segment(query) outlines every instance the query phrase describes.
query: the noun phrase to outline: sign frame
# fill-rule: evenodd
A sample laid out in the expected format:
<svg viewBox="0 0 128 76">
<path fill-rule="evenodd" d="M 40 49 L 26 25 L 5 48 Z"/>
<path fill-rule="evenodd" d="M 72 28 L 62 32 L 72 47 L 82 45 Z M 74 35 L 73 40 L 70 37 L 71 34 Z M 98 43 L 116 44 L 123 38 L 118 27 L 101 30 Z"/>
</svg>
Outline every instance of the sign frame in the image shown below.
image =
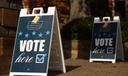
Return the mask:
<svg viewBox="0 0 128 76">
<path fill-rule="evenodd" d="M 50 62 L 52 64 L 51 62 L 54 62 L 49 60 L 53 60 L 52 57 L 49 56 L 52 55 L 53 52 L 50 51 L 55 51 L 51 49 L 55 47 L 51 47 L 53 46 L 52 40 L 53 42 L 53 37 L 54 37 L 53 33 L 55 30 L 55 28 L 57 32 L 54 33 L 57 35 L 58 39 L 57 43 L 58 41 L 59 45 L 58 43 L 59 46 L 58 49 L 60 50 L 55 50 L 58 52 L 59 56 L 59 57 L 55 59 L 58 59 L 58 63 L 56 63 L 60 66 L 59 69 L 57 67 L 57 69 L 54 67 L 51 69 L 58 70 L 60 70 L 64 72 L 62 73 L 66 73 L 66 71 L 64 59 L 62 44 L 61 39 L 59 25 L 58 17 L 56 7 L 50 7 L 49 6 L 48 11 L 47 13 L 43 13 L 43 8 L 34 8 L 32 12 L 32 14 L 27 14 L 28 9 L 21 9 L 21 11 L 19 17 L 19 18 L 22 17 L 38 16 L 49 16 L 49 15 L 53 16 L 52 23 L 51 31 L 50 36 L 51 36 L 50 39 L 48 54 L 47 66 L 46 71 L 47 72 L 42 73 L 44 72 L 21 72 L 23 71 L 19 72 L 15 72 L 13 71 L 12 73 L 13 61 L 13 60 L 15 52 L 16 45 L 17 35 L 16 37 L 14 49 L 12 60 L 10 69 L 10 73 L 9 76 L 20 75 L 27 75 L 42 76 L 47 76 Z M 37 12 L 37 10 L 41 11 L 39 13 L 35 13 L 36 10 Z M 19 23 L 18 21 L 18 27 L 16 28 L 19 28 Z M 18 34 L 18 29 L 17 32 Z"/>
<path fill-rule="evenodd" d="M 124 60 L 123 46 L 122 41 L 121 29 L 120 25 L 120 21 L 119 16 L 114 16 L 113 19 L 113 21 L 110 20 L 110 17 L 103 17 L 103 19 L 101 22 L 99 17 L 95 17 L 94 20 L 94 24 L 97 23 L 105 22 L 105 23 L 109 23 L 116 22 L 117 24 L 117 29 L 116 27 L 117 32 L 116 30 L 116 36 L 115 49 L 115 54 L 113 55 L 115 55 L 113 59 L 105 58 L 106 59 L 102 58 L 104 59 L 100 58 L 91 58 L 92 55 L 91 50 L 92 52 L 93 39 L 92 37 L 91 48 L 90 53 L 90 57 L 89 62 L 98 61 L 111 61 L 112 63 L 116 63 L 116 59 L 118 58 L 122 60 Z M 93 31 L 92 36 L 93 37 L 94 33 Z M 93 30 L 95 29 L 94 27 Z M 106 20 L 107 20 L 108 21 L 106 21 Z"/>
</svg>

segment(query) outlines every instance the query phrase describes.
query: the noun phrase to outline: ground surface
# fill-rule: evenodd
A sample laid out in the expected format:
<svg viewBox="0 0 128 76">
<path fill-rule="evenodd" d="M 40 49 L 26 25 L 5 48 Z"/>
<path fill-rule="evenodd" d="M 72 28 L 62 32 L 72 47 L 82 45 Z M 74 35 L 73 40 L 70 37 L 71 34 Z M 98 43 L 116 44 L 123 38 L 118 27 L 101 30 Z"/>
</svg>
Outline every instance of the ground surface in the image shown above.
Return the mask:
<svg viewBox="0 0 128 76">
<path fill-rule="evenodd" d="M 89 63 L 88 60 L 76 59 L 78 60 L 69 59 L 67 61 L 66 59 L 67 73 L 65 74 L 59 74 L 55 76 L 128 76 L 128 62 L 118 62 L 115 64 L 114 64 L 107 62 L 97 62 Z"/>
<path fill-rule="evenodd" d="M 84 59 L 67 59 L 65 60 L 67 73 L 63 74 L 62 72 L 57 72 L 49 71 L 49 75 L 47 76 L 128 76 L 128 61 L 123 61 L 125 62 L 119 61 L 115 64 L 113 64 L 110 62 L 97 62 L 89 63 L 88 60 Z M 9 73 L 7 72 L 5 72 L 2 74 L 0 76 L 8 76 L 8 74 L 3 74 L 5 73 Z"/>
</svg>

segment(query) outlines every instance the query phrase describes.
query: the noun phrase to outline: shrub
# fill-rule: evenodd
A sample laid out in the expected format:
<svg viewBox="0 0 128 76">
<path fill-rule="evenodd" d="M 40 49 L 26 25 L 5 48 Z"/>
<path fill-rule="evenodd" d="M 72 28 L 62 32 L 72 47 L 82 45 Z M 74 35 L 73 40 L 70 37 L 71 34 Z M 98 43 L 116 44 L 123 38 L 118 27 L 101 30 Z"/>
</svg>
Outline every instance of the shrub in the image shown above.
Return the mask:
<svg viewBox="0 0 128 76">
<path fill-rule="evenodd" d="M 93 22 L 93 18 L 89 17 L 87 18 L 81 18 L 75 19 L 72 21 L 68 23 L 63 27 L 61 31 L 62 37 L 62 38 L 67 39 L 77 39 L 86 40 L 90 40 L 91 38 L 91 31 Z"/>
<path fill-rule="evenodd" d="M 121 20 L 121 24 L 122 36 L 123 42 L 128 42 L 128 18 L 125 18 Z"/>
</svg>

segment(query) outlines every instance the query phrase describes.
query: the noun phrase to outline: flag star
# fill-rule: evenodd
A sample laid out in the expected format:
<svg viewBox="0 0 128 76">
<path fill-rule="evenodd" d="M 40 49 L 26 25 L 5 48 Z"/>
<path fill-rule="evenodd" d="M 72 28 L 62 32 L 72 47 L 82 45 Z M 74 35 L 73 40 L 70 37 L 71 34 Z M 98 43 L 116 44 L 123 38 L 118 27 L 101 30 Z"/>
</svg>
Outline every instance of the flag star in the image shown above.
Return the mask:
<svg viewBox="0 0 128 76">
<path fill-rule="evenodd" d="M 106 34 L 107 33 L 102 34 L 105 36 Z"/>
<path fill-rule="evenodd" d="M 44 34 L 40 33 L 38 35 L 39 37 L 43 37 L 41 36 Z"/>
<path fill-rule="evenodd" d="M 108 34 L 108 37 L 111 37 L 111 34 Z"/>
<path fill-rule="evenodd" d="M 98 36 L 101 37 L 101 35 Z"/>
<path fill-rule="evenodd" d="M 117 34 L 113 33 L 114 36 Z"/>
<path fill-rule="evenodd" d="M 20 36 L 24 33 L 21 32 L 19 32 L 19 36 Z"/>
<path fill-rule="evenodd" d="M 29 34 L 27 34 L 29 33 L 25 34 L 25 37 L 28 38 Z"/>
<path fill-rule="evenodd" d="M 95 32 L 95 37 L 97 35 Z"/>
<path fill-rule="evenodd" d="M 51 32 L 47 30 L 46 33 L 46 35 L 49 35 L 50 33 Z"/>
<path fill-rule="evenodd" d="M 32 35 L 36 35 L 36 32 L 34 31 L 33 30 Z"/>
</svg>

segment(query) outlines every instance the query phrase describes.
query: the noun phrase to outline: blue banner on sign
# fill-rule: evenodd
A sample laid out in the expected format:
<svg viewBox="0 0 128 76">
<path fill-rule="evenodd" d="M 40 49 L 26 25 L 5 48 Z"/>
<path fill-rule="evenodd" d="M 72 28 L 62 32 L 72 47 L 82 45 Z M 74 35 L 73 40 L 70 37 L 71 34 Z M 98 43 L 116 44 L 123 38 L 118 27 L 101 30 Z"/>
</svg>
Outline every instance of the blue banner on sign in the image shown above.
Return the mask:
<svg viewBox="0 0 128 76">
<path fill-rule="evenodd" d="M 117 32 L 117 22 L 108 22 L 106 23 L 102 22 L 100 23 L 94 23 L 93 29 L 92 42 L 90 56 L 90 58 L 97 59 L 115 59 L 116 49 Z"/>
<path fill-rule="evenodd" d="M 20 17 L 19 20 L 18 30 L 17 32 L 16 41 L 15 45 L 13 58 L 11 72 L 38 72 L 36 73 L 40 72 L 45 73 L 48 67 L 47 68 L 48 62 L 49 52 L 50 46 L 50 42 L 52 30 L 52 24 L 53 16 L 51 15 L 47 16 L 39 16 L 39 21 L 37 23 L 33 23 L 32 21 L 34 18 L 34 16 L 26 17 Z"/>
</svg>

